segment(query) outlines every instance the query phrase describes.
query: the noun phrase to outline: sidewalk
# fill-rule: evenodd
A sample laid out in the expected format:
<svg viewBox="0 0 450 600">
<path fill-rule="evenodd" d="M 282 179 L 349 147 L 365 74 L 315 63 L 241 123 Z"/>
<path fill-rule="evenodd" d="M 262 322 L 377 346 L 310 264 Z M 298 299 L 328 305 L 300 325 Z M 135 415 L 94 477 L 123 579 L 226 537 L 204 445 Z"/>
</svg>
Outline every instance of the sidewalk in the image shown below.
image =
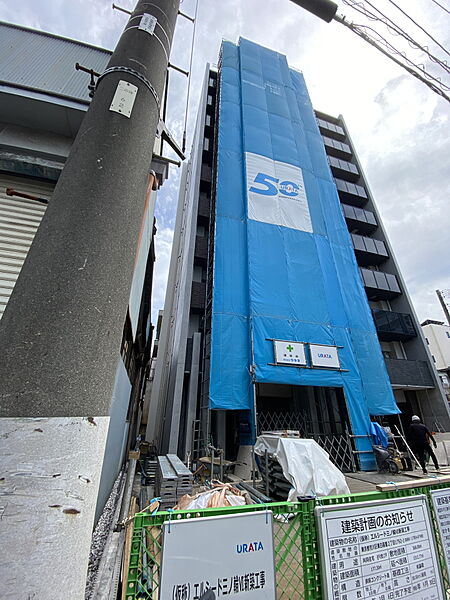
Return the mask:
<svg viewBox="0 0 450 600">
<path fill-rule="evenodd" d="M 438 472 L 433 468 L 429 468 L 428 476 L 422 474 L 421 470 L 405 471 L 399 473 L 395 475 L 388 473 L 380 473 L 376 471 L 366 472 L 359 472 L 346 474 L 345 477 L 351 493 L 367 492 L 376 490 L 376 485 L 391 482 L 404 482 L 411 481 L 416 478 L 420 479 L 428 477 L 432 482 L 433 476 L 440 475 L 450 475 L 450 467 L 442 467 Z"/>
</svg>

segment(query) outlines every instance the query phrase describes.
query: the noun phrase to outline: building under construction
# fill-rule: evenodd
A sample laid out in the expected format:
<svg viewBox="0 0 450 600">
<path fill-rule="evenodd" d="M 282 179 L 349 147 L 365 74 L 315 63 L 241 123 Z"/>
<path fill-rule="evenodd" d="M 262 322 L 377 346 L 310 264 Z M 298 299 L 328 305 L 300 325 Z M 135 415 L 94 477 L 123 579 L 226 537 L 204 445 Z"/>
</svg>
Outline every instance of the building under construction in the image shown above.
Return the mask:
<svg viewBox="0 0 450 600">
<path fill-rule="evenodd" d="M 343 118 L 324 114 L 312 108 L 302 73 L 290 68 L 284 56 L 243 39 L 237 44 L 223 42 L 218 68 L 208 67 L 200 103 L 191 157 L 183 172 L 164 313 L 159 335 L 156 367 L 152 385 L 147 439 L 162 450 L 196 458 L 210 442 L 225 450 L 227 457 L 235 460 L 239 447 L 252 444 L 259 431 L 291 429 L 318 440 L 343 470 L 368 469 L 374 466 L 368 434 L 371 419 L 386 419 L 400 427 L 418 413 L 433 430 L 449 429 L 449 413 L 441 385 L 431 365 L 429 354 L 403 280 Z"/>
</svg>

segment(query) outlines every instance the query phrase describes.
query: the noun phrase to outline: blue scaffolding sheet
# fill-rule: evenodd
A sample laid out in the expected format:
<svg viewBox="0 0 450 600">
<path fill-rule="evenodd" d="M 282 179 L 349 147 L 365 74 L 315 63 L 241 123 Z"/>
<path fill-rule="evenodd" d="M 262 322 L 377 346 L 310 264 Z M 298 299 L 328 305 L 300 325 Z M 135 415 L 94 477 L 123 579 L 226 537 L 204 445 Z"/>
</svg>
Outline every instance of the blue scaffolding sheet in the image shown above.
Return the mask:
<svg viewBox="0 0 450 600">
<path fill-rule="evenodd" d="M 284 56 L 242 39 L 237 46 L 228 42 L 222 43 L 218 134 L 212 338 L 210 387 L 210 408 L 254 411 L 253 381 L 306 386 L 343 387 L 353 432 L 358 435 L 368 435 L 371 415 L 394 414 L 398 412 L 350 239 L 313 110 L 302 74 L 289 68 Z M 274 364 L 273 339 L 339 347 L 340 370 L 290 367 Z M 359 443 L 359 448 L 371 449 L 368 441 Z M 366 467 L 373 459 L 367 456 Z"/>
</svg>

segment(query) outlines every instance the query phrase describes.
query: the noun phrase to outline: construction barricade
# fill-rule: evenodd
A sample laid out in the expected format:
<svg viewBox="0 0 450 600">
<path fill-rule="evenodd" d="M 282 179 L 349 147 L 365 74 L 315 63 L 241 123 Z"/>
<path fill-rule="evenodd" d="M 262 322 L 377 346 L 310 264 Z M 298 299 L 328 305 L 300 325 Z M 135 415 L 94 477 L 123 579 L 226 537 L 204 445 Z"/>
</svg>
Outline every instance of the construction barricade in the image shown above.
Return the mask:
<svg viewBox="0 0 450 600">
<path fill-rule="evenodd" d="M 344 599 L 347 595 L 337 589 L 350 583 L 342 584 L 342 566 L 345 561 L 339 564 L 339 570 L 326 573 L 324 554 L 319 542 L 320 533 L 317 513 L 327 508 L 342 510 L 350 508 L 357 513 L 365 506 L 373 506 L 373 515 L 378 515 L 387 507 L 393 507 L 410 502 L 422 500 L 427 514 L 435 555 L 435 565 L 441 591 L 435 597 L 448 597 L 450 586 L 441 534 L 431 500 L 432 491 L 450 488 L 448 482 L 410 489 L 395 489 L 383 492 L 379 491 L 321 498 L 294 503 L 285 502 L 212 509 L 162 512 L 151 515 L 140 513 L 135 515 L 129 555 L 128 577 L 125 586 L 127 600 L 197 600 L 200 596 L 198 590 L 181 590 L 166 598 L 159 598 L 162 552 L 162 535 L 164 523 L 196 518 L 216 517 L 265 511 L 273 514 L 273 545 L 275 558 L 276 596 L 277 600 L 325 600 L 329 598 Z M 385 580 L 400 580 L 402 576 L 402 566 L 407 560 L 402 556 L 403 550 L 398 537 L 396 549 L 391 551 L 390 556 L 393 568 L 399 566 Z M 231 581 L 229 589 L 215 591 L 217 600 L 223 596 L 247 597 L 232 590 Z M 414 596 L 414 591 L 397 596 L 393 590 L 382 596 L 387 600 L 410 596 L 427 598 L 428 595 Z M 407 593 L 414 585 L 414 575 L 404 578 Z M 356 594 L 347 593 L 348 600 L 354 597 L 363 599 L 367 596 L 362 589 Z M 409 510 L 397 513 L 406 520 Z M 332 590 L 333 580 L 337 581 L 334 594 Z M 382 541 L 377 545 L 381 547 L 390 545 Z M 369 535 L 361 534 L 360 539 L 369 539 Z M 363 519 L 356 520 L 361 524 L 368 522 Z M 402 532 L 399 525 L 395 532 Z M 369 504 L 377 501 L 385 504 Z M 429 563 L 424 562 L 424 570 Z M 378 535 L 372 532 L 372 537 Z"/>
</svg>

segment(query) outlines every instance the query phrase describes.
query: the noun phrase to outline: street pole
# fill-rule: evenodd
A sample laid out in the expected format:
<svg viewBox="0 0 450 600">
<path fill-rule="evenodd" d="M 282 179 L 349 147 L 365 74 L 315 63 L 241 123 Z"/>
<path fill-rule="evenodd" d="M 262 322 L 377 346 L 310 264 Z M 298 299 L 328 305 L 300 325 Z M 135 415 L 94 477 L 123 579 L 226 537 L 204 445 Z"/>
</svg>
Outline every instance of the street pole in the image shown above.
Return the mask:
<svg viewBox="0 0 450 600">
<path fill-rule="evenodd" d="M 179 0 L 138 1 L 98 86 L 10 299 L 0 325 L 2 356 L 0 363 L 0 438 L 2 442 L 1 518 L 2 544 L 0 598 L 83 599 L 91 534 L 109 424 L 111 403 L 139 236 L 144 213 L 147 184 Z"/>
<path fill-rule="evenodd" d="M 445 315 L 447 321 L 447 325 L 450 325 L 450 314 L 449 309 L 442 292 L 440 290 L 436 290 L 436 293 L 440 302 L 443 311 Z"/>
</svg>

